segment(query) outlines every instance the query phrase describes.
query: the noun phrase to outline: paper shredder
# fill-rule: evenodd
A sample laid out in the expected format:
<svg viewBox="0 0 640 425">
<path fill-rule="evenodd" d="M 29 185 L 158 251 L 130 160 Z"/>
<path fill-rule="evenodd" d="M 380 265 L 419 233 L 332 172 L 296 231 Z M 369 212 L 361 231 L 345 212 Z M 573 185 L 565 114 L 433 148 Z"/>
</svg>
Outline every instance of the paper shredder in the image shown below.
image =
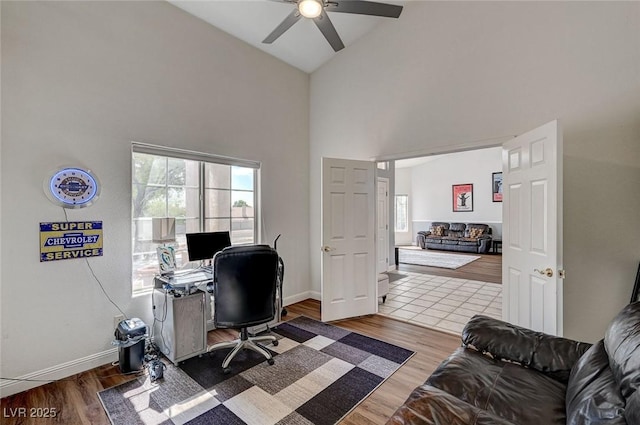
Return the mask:
<svg viewBox="0 0 640 425">
<path fill-rule="evenodd" d="M 145 339 L 147 331 L 146 324 L 138 317 L 120 321 L 115 331 L 115 338 L 114 345 L 119 346 L 119 366 L 121 373 L 127 373 L 140 371 L 143 367 L 145 348 Z"/>
</svg>

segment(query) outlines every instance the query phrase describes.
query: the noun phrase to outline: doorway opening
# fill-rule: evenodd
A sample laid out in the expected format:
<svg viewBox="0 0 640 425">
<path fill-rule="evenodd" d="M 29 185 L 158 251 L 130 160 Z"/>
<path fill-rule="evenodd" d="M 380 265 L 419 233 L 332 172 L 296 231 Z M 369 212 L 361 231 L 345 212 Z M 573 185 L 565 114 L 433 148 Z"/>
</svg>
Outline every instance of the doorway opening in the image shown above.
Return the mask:
<svg viewBox="0 0 640 425">
<path fill-rule="evenodd" d="M 393 220 L 395 256 L 395 271 L 389 272 L 389 290 L 386 302 L 379 302 L 379 313 L 391 317 L 459 335 L 464 325 L 475 313 L 502 319 L 502 261 L 498 246 L 501 242 L 502 228 L 502 205 L 494 195 L 494 176 L 502 170 L 502 147 L 493 147 L 467 151 L 400 160 L 395 161 L 394 195 L 396 199 Z M 486 227 L 483 245 L 471 246 L 477 235 L 469 233 L 472 224 L 482 224 Z M 464 208 L 456 208 L 456 187 L 466 187 Z M 429 232 L 429 244 L 418 240 L 419 232 Z M 441 222 L 448 229 L 436 229 Z M 470 261 L 466 264 L 457 267 L 458 262 Z M 434 234 L 437 230 L 443 230 L 439 237 Z M 466 246 L 456 246 L 460 241 Z"/>
<path fill-rule="evenodd" d="M 509 323 L 554 335 L 563 336 L 563 281 L 565 274 L 563 267 L 562 236 L 563 199 L 562 186 L 562 130 L 558 121 L 554 120 L 502 143 L 502 176 L 504 184 L 502 250 L 503 299 L 502 318 Z M 352 160 L 322 157 L 321 232 L 322 236 L 321 281 L 322 317 L 323 321 L 376 313 L 378 309 L 377 301 L 380 291 L 376 289 L 375 178 L 373 161 Z M 473 183 L 452 184 L 452 212 L 474 212 L 475 206 Z M 448 152 L 459 152 L 496 146 L 484 140 L 474 144 L 458 145 L 458 149 L 451 148 Z M 477 162 L 469 168 L 455 165 L 460 177 L 468 168 L 476 169 L 482 162 Z M 380 157 L 376 161 L 400 160 L 408 156 Z M 434 150 L 423 155 L 436 154 L 445 152 Z M 395 164 L 391 164 L 390 171 L 395 172 Z M 432 180 L 441 181 L 440 175 Z M 469 231 L 469 238 L 475 238 Z"/>
</svg>

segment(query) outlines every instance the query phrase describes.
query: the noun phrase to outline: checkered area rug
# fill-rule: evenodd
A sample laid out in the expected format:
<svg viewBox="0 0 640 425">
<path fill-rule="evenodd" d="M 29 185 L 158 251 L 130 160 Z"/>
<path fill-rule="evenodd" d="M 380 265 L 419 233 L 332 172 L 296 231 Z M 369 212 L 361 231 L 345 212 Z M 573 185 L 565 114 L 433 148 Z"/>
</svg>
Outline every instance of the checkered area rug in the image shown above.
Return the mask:
<svg viewBox="0 0 640 425">
<path fill-rule="evenodd" d="M 113 424 L 223 424 L 227 425 L 236 424 L 335 424 L 355 407 L 415 353 L 382 341 L 304 317 L 300 317 L 279 325 L 272 330 L 279 340 L 278 346 L 267 346 L 274 354 L 275 365 L 269 366 L 264 358 L 250 350 L 244 350 L 231 362 L 232 372 L 226 376 L 222 372 L 221 364 L 228 351 L 222 350 L 187 360 L 177 368 L 168 364 L 164 379 L 152 384 L 147 376 L 97 393 Z"/>
</svg>

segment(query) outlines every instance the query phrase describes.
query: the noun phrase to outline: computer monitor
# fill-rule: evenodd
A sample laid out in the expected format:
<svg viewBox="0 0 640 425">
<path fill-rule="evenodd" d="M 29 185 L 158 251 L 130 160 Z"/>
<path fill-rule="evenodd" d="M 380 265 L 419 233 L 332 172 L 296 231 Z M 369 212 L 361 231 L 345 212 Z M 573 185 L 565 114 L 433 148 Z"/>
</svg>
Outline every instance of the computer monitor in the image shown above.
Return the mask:
<svg viewBox="0 0 640 425">
<path fill-rule="evenodd" d="M 222 232 L 186 233 L 186 238 L 189 261 L 211 260 L 216 252 L 220 251 L 227 247 L 231 246 L 229 231 L 220 231 Z"/>
</svg>

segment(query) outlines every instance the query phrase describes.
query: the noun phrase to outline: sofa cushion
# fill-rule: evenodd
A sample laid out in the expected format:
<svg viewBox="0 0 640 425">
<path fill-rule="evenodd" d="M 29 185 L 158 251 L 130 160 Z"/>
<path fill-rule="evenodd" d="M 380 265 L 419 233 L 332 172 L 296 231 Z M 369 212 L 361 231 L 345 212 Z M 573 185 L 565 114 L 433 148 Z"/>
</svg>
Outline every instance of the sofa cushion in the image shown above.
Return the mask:
<svg viewBox="0 0 640 425">
<path fill-rule="evenodd" d="M 425 242 L 435 244 L 441 244 L 442 241 L 442 237 L 438 236 L 434 236 L 428 235 L 430 236 L 425 237 Z"/>
<path fill-rule="evenodd" d="M 455 245 L 457 245 L 459 241 L 459 238 L 450 236 L 446 236 L 442 238 L 442 244 Z"/>
<path fill-rule="evenodd" d="M 633 395 L 626 400 L 625 415 L 628 424 L 640 424 L 640 391 L 636 391 Z"/>
<path fill-rule="evenodd" d="M 477 246 L 478 244 L 478 239 L 476 238 L 460 238 L 459 243 L 459 245 L 468 246 Z"/>
<path fill-rule="evenodd" d="M 466 228 L 466 224 L 464 223 L 450 223 L 450 225 L 449 230 L 455 232 L 464 233 Z"/>
<path fill-rule="evenodd" d="M 449 394 L 434 387 L 425 384 L 415 389 L 410 395 L 406 401 L 394 414 L 388 421 L 386 425 L 405 425 L 409 424 L 418 425 L 440 425 L 444 424 L 451 425 L 513 425 L 513 423 L 495 416 L 481 409 L 464 402 Z"/>
<path fill-rule="evenodd" d="M 576 425 L 627 425 L 624 417 L 625 409 L 625 401 L 620 393 L 618 385 L 615 381 L 604 346 L 603 339 L 590 348 L 579 360 L 571 372 L 567 387 L 566 402 L 567 422 Z"/>
<path fill-rule="evenodd" d="M 469 404 L 511 422 L 522 425 L 530 424 L 541 425 L 565 424 L 566 419 L 565 406 L 565 385 L 532 369 L 490 358 L 476 351 L 459 347 L 448 359 L 443 362 L 425 383 L 448 393 Z"/>
<path fill-rule="evenodd" d="M 605 349 L 609 357 L 609 362 L 615 378 L 619 385 L 623 397 L 628 398 L 640 388 L 640 343 L 640 302 L 635 302 L 625 307 L 613 320 L 610 324 L 605 334 L 604 343 Z"/>
<path fill-rule="evenodd" d="M 591 346 L 590 344 L 553 336 L 514 325 L 503 321 L 480 315 L 476 315 L 465 325 L 462 335 L 463 344 L 484 353 L 490 353 L 493 357 L 519 363 L 526 367 L 533 368 L 565 384 L 567 383 L 572 369 L 581 357 Z"/>
</svg>

